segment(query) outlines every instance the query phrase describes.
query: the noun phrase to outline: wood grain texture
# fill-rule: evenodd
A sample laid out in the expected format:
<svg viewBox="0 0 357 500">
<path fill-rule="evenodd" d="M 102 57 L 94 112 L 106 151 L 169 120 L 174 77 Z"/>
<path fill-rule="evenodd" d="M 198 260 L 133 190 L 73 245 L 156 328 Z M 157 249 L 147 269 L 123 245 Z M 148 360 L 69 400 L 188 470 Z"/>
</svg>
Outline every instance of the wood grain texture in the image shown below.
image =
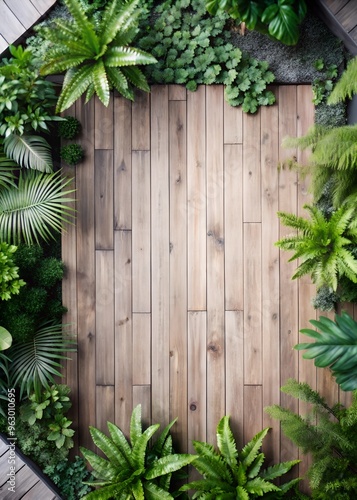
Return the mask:
<svg viewBox="0 0 357 500">
<path fill-rule="evenodd" d="M 96 249 L 101 250 L 113 250 L 113 162 L 113 150 L 96 149 L 95 152 L 95 196 L 94 200 L 95 206 L 95 240 Z"/>
<path fill-rule="evenodd" d="M 243 222 L 261 222 L 261 180 L 260 147 L 260 114 L 250 115 L 245 113 L 243 116 Z"/>
<path fill-rule="evenodd" d="M 112 150 L 114 137 L 113 132 L 113 117 L 114 119 L 113 110 L 114 106 L 113 101 L 113 93 L 111 92 L 109 104 L 108 106 L 104 106 L 97 96 L 94 97 L 95 109 L 95 148 L 98 150 L 104 149 L 104 150 L 108 149 Z"/>
<path fill-rule="evenodd" d="M 133 350 L 132 357 L 133 361 L 132 366 L 132 381 L 133 385 L 150 385 L 151 381 L 151 365 L 150 361 L 151 355 L 151 318 L 150 313 L 134 313 L 132 318 L 133 340 Z"/>
<path fill-rule="evenodd" d="M 150 97 L 148 93 L 141 91 L 135 91 L 135 98 L 132 104 L 132 151 L 150 150 L 150 110 L 149 105 L 150 101 Z"/>
</svg>

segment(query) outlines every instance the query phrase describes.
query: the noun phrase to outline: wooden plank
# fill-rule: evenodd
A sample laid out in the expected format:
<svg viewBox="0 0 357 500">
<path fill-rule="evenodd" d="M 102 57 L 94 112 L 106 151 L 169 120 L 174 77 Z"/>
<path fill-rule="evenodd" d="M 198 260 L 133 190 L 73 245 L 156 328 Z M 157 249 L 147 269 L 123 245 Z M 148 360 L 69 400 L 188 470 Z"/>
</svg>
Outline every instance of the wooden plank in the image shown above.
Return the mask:
<svg viewBox="0 0 357 500">
<path fill-rule="evenodd" d="M 25 466 L 16 471 L 15 480 L 16 484 L 15 488 L 15 492 L 16 498 L 22 498 L 22 496 L 36 484 L 39 482 L 38 476 L 31 470 L 29 466 L 25 465 Z M 2 500 L 14 500 L 14 492 L 8 489 L 8 482 L 0 488 L 0 496 Z"/>
<path fill-rule="evenodd" d="M 131 195 L 132 191 L 131 178 L 132 173 L 131 168 L 131 102 L 123 97 L 114 97 L 114 228 L 126 230 L 131 229 L 131 212 L 132 200 Z"/>
<path fill-rule="evenodd" d="M 344 7 L 336 14 L 336 18 L 344 28 L 347 32 L 349 32 L 356 26 L 357 12 L 357 5 L 355 2 L 351 2 Z"/>
<path fill-rule="evenodd" d="M 186 101 L 169 101 L 169 138 L 170 148 L 169 152 L 170 174 L 170 396 L 170 420 L 178 416 L 178 420 L 172 431 L 174 438 L 181 444 L 180 451 L 187 452 L 187 370 L 188 366 L 187 357 L 187 224 L 186 211 L 181 208 L 187 206 L 186 123 Z"/>
<path fill-rule="evenodd" d="M 151 89 L 151 163 L 154 167 L 151 173 L 151 254 L 152 288 L 151 292 L 152 304 L 152 342 L 155 347 L 152 352 L 152 422 L 169 422 L 169 410 L 167 402 L 169 401 L 169 271 L 169 186 L 168 159 L 168 86 L 155 86 Z"/>
<path fill-rule="evenodd" d="M 192 443 L 193 440 L 206 441 L 206 373 L 207 369 L 206 352 L 206 343 L 207 315 L 205 311 L 188 312 L 188 399 L 189 403 L 188 422 L 188 453 L 195 453 Z"/>
<path fill-rule="evenodd" d="M 95 206 L 95 229 L 96 249 L 101 250 L 109 250 L 113 249 L 114 242 L 113 231 L 113 150 L 95 150 L 95 196 L 94 200 Z"/>
<path fill-rule="evenodd" d="M 225 382 L 226 386 L 226 414 L 231 416 L 230 421 L 231 428 L 239 444 L 243 442 L 243 433 L 244 413 L 243 409 L 244 395 L 244 373 L 243 369 L 244 363 L 244 352 L 243 348 L 244 336 L 243 311 L 226 311 L 225 318 L 226 323 L 225 327 L 226 343 L 226 378 Z"/>
<path fill-rule="evenodd" d="M 39 12 L 31 2 L 30 0 L 5 0 L 5 3 L 25 28 L 28 29 L 39 19 Z"/>
<path fill-rule="evenodd" d="M 243 212 L 244 222 L 261 222 L 261 189 L 260 140 L 260 113 L 253 115 L 244 112 L 243 119 Z"/>
<path fill-rule="evenodd" d="M 4 52 L 8 47 L 9 43 L 5 40 L 3 36 L 0 33 L 0 53 Z"/>
<path fill-rule="evenodd" d="M 186 89 L 184 85 L 170 85 L 169 88 L 169 100 L 186 100 L 186 93 L 187 93 Z"/>
<path fill-rule="evenodd" d="M 242 145 L 224 145 L 224 205 L 225 249 L 225 310 L 243 310 L 243 213 L 243 202 L 242 181 L 243 177 L 242 166 Z"/>
<path fill-rule="evenodd" d="M 151 421 L 153 424 L 160 423 L 151 419 L 151 389 L 149 385 L 142 385 L 138 386 L 133 386 L 133 409 L 139 404 L 141 404 L 141 409 L 143 429 L 144 429 L 151 425 Z"/>
<path fill-rule="evenodd" d="M 128 436 L 129 430 L 130 418 L 133 406 L 132 397 L 132 367 L 133 363 L 132 310 L 132 266 L 131 231 L 115 231 L 114 264 L 115 268 L 114 283 L 114 301 L 115 305 L 114 309 L 115 321 L 115 423 L 120 426 L 123 432 Z"/>
<path fill-rule="evenodd" d="M 147 92 L 137 91 L 135 94 L 135 99 L 132 105 L 132 150 L 136 151 L 143 150 L 150 150 L 150 97 Z"/>
<path fill-rule="evenodd" d="M 187 98 L 187 236 L 188 268 L 188 310 L 206 310 L 206 305 L 206 193 L 206 162 L 205 129 L 206 118 L 205 113 L 205 86 L 199 86 L 196 92 L 189 92 Z"/>
<path fill-rule="evenodd" d="M 41 481 L 40 481 L 32 487 L 22 498 L 21 500 L 55 500 L 61 498 L 51 491 L 42 481 Z"/>
<path fill-rule="evenodd" d="M 299 353 L 292 348 L 298 341 L 298 282 L 290 280 L 296 268 L 296 263 L 288 261 L 290 257 L 289 252 L 280 251 L 280 310 L 280 377 L 282 386 L 290 378 L 298 379 L 298 373 Z M 295 86 L 280 86 L 278 94 L 279 126 L 279 161 L 282 165 L 287 159 L 296 154 L 296 149 L 288 150 L 281 147 L 283 138 L 287 136 L 296 137 L 297 129 L 297 99 Z M 297 173 L 287 168 L 279 168 L 279 210 L 291 213 L 297 213 Z M 281 461 L 296 459 L 298 449 L 282 432 L 281 437 Z M 298 411 L 298 401 L 281 392 L 280 396 L 282 406 L 296 412 Z M 279 229 L 279 239 L 294 232 L 290 229 L 280 224 Z"/>
<path fill-rule="evenodd" d="M 333 13 L 335 14 L 345 6 L 349 4 L 350 2 L 350 0 L 324 0 L 326 4 Z"/>
<path fill-rule="evenodd" d="M 234 107 L 230 105 L 224 100 L 224 144 L 242 144 L 243 140 L 243 113 L 241 107 Z"/>
<path fill-rule="evenodd" d="M 223 196 L 224 192 L 223 169 L 223 86 L 212 86 L 206 88 L 206 125 L 207 197 L 207 350 L 207 438 L 210 443 L 215 440 L 217 423 L 225 412 L 225 393 L 224 388 L 225 366 L 224 354 L 225 350 L 224 339 L 224 223 L 224 205 Z"/>
<path fill-rule="evenodd" d="M 150 312 L 151 307 L 150 268 L 150 154 L 146 151 L 133 151 L 132 156 L 132 262 L 133 284 L 133 312 Z"/>
<path fill-rule="evenodd" d="M 37 9 L 41 14 L 43 14 L 53 6 L 56 2 L 56 0 L 32 0 L 32 1 Z"/>
<path fill-rule="evenodd" d="M 115 417 L 114 405 L 115 391 L 114 385 L 96 385 L 96 427 L 109 436 L 109 433 L 107 423 L 109 422 L 114 423 Z"/>
<path fill-rule="evenodd" d="M 94 449 L 88 426 L 95 424 L 96 418 L 95 409 L 96 405 L 95 384 L 96 371 L 95 358 L 95 300 L 95 221 L 93 200 L 94 192 L 94 100 L 90 101 L 84 105 L 84 98 L 76 101 L 76 116 L 80 122 L 86 125 L 81 134 L 78 141 L 86 150 L 86 156 L 80 169 L 76 169 L 76 183 L 77 191 L 76 195 L 78 215 L 77 222 L 77 294 L 78 316 L 78 372 L 85 384 L 80 383 L 78 390 L 78 400 L 80 419 L 80 426 L 78 434 L 78 440 L 83 447 Z"/>
<path fill-rule="evenodd" d="M 132 318 L 133 324 L 133 352 L 132 356 L 133 360 L 132 373 L 132 381 L 133 385 L 150 385 L 151 381 L 151 365 L 150 361 L 151 355 L 151 317 L 150 313 L 134 313 Z"/>
<path fill-rule="evenodd" d="M 261 278 L 262 271 L 261 228 L 261 224 L 253 223 L 245 223 L 244 226 L 244 361 L 244 384 L 262 384 L 262 303 Z"/>
<path fill-rule="evenodd" d="M 100 149 L 109 150 L 113 149 L 113 120 L 114 116 L 113 107 L 113 94 L 111 91 L 109 105 L 105 107 L 96 95 L 94 98 L 95 108 L 95 149 Z"/>
<path fill-rule="evenodd" d="M 259 385 L 244 385 L 244 416 L 243 439 L 243 443 L 239 443 L 239 449 L 241 448 L 251 440 L 255 434 L 261 431 L 263 427 L 262 416 L 263 412 L 262 397 L 262 387 Z"/>
<path fill-rule="evenodd" d="M 263 407 L 280 403 L 280 358 L 277 349 L 280 342 L 279 300 L 280 296 L 279 279 L 279 250 L 274 244 L 279 238 L 279 221 L 277 216 L 279 191 L 279 176 L 277 167 L 279 149 L 278 142 L 279 136 L 278 107 L 261 107 L 261 155 L 262 229 L 262 242 L 264 242 L 264 250 L 261 255 L 262 261 L 261 266 L 262 274 L 261 278 L 262 296 L 262 315 L 263 387 L 262 391 Z M 280 424 L 277 420 L 271 419 L 264 411 L 263 416 L 263 427 L 273 427 L 264 441 L 264 451 L 268 460 L 278 462 L 280 455 Z"/>
<path fill-rule="evenodd" d="M 4 2 L 0 2 L 0 8 L 1 30 L 1 34 L 8 44 L 10 44 L 17 40 L 26 30 L 25 28 Z"/>
</svg>

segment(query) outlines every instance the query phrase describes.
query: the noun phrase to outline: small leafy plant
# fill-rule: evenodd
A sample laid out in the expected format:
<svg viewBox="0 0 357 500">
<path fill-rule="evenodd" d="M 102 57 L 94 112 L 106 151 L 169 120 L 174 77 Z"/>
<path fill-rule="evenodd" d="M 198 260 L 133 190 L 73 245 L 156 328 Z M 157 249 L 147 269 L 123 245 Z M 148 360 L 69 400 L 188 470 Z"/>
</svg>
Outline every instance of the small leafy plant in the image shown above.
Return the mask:
<svg viewBox="0 0 357 500">
<path fill-rule="evenodd" d="M 50 477 L 50 478 L 58 488 L 63 496 L 67 500 L 77 500 L 81 498 L 91 491 L 91 488 L 87 485 L 82 483 L 91 479 L 91 475 L 86 467 L 84 459 L 80 457 L 76 456 L 73 462 L 66 458 L 53 465 L 47 466 L 44 469 L 44 473 Z"/>
<path fill-rule="evenodd" d="M 307 472 L 312 492 L 312 498 L 328 500 L 349 500 L 357 497 L 357 448 L 356 444 L 357 432 L 357 393 L 354 392 L 351 406 L 347 409 L 339 404 L 330 407 L 323 398 L 306 383 L 300 383 L 295 380 L 291 379 L 280 389 L 286 394 L 312 405 L 312 411 L 305 416 L 301 416 L 286 408 L 276 405 L 268 407 L 264 410 L 272 417 L 280 420 L 282 429 L 285 435 L 306 454 L 310 453 L 312 457 L 312 464 Z"/>
<path fill-rule="evenodd" d="M 13 294 L 19 294 L 20 288 L 24 286 L 25 282 L 21 279 L 19 279 L 19 268 L 15 265 L 14 260 L 14 254 L 18 248 L 14 245 L 11 245 L 5 242 L 1 242 L 0 245 L 0 300 L 9 300 Z"/>
<path fill-rule="evenodd" d="M 62 147 L 60 151 L 60 158 L 68 164 L 73 166 L 76 165 L 82 161 L 84 157 L 84 152 L 83 147 L 78 144 L 74 143 Z"/>
<path fill-rule="evenodd" d="M 338 75 L 337 67 L 334 63 L 326 67 L 323 59 L 318 59 L 315 63 L 315 68 L 322 73 L 320 78 L 315 79 L 312 84 L 313 98 L 313 102 L 316 106 L 327 100 L 333 89 L 335 81 Z"/>
<path fill-rule="evenodd" d="M 303 329 L 299 331 L 315 340 L 314 342 L 304 343 L 299 343 L 294 348 L 298 350 L 307 350 L 302 356 L 306 359 L 314 359 L 315 366 L 320 367 L 326 367 L 330 366 L 332 373 L 342 390 L 347 391 L 352 391 L 357 389 L 357 323 L 347 312 L 343 312 L 340 316 L 336 314 L 334 321 L 326 317 L 321 316 L 319 321 L 313 320 L 309 321 L 318 331 L 310 329 Z"/>
<path fill-rule="evenodd" d="M 125 437 L 121 430 L 113 424 L 108 421 L 109 437 L 94 427 L 90 427 L 90 432 L 94 443 L 105 455 L 107 459 L 101 457 L 86 448 L 81 447 L 81 452 L 93 469 L 92 474 L 97 480 L 85 483 L 100 488 L 86 495 L 84 499 L 135 498 L 160 499 L 164 500 L 174 498 L 169 492 L 170 483 L 172 474 L 190 463 L 196 458 L 194 455 L 173 453 L 172 440 L 169 432 L 175 420 L 168 425 L 153 445 L 149 446 L 150 441 L 160 425 L 152 425 L 143 432 L 141 418 L 141 405 L 138 405 L 133 411 L 130 424 L 130 443 Z"/>
<path fill-rule="evenodd" d="M 209 16 L 200 0 L 167 0 L 155 7 L 151 18 L 144 17 L 139 30 L 147 36 L 141 36 L 138 42 L 140 48 L 150 51 L 158 60 L 157 64 L 147 66 L 144 70 L 150 82 L 185 84 L 188 90 L 195 91 L 198 84 L 225 84 L 225 98 L 229 104 L 236 106 L 241 105 L 244 112 L 254 113 L 261 105 L 269 105 L 275 103 L 275 96 L 266 86 L 274 80 L 274 75 L 268 68 L 268 63 L 259 61 L 242 53 L 238 47 L 233 46 L 230 40 L 231 33 L 225 29 L 228 18 L 228 14 L 222 13 L 218 14 L 213 21 Z"/>
<path fill-rule="evenodd" d="M 78 119 L 73 116 L 67 116 L 64 121 L 60 122 L 58 125 L 58 134 L 61 138 L 69 140 L 71 140 L 76 137 L 79 133 L 81 129 L 81 124 Z"/>
<path fill-rule="evenodd" d="M 220 421 L 217 427 L 217 439 L 218 451 L 211 445 L 204 442 L 194 441 L 193 445 L 199 457 L 192 464 L 204 478 L 181 486 L 180 491 L 197 490 L 192 498 L 213 499 L 223 498 L 228 500 L 241 499 L 247 500 L 261 496 L 277 499 L 282 498 L 284 494 L 296 485 L 300 479 L 294 479 L 287 483 L 277 486 L 272 481 L 288 472 L 299 460 L 292 461 L 283 463 L 261 470 L 265 457 L 260 450 L 264 438 L 270 428 L 266 428 L 254 436 L 250 442 L 239 452 L 232 432 L 229 425 L 229 416 L 224 416 Z"/>
</svg>

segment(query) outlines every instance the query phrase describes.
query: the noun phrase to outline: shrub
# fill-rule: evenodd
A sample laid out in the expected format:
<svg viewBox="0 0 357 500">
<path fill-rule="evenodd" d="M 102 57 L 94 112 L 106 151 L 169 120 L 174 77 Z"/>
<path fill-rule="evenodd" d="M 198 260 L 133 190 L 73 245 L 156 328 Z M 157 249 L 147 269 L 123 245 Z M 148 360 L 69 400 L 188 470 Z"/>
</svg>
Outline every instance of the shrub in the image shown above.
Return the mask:
<svg viewBox="0 0 357 500">
<path fill-rule="evenodd" d="M 2 301 L 10 299 L 11 295 L 19 294 L 20 288 L 24 286 L 25 282 L 21 279 L 19 279 L 19 268 L 15 265 L 14 260 L 14 254 L 18 248 L 16 246 L 7 244 L 5 241 L 0 244 L 0 298 Z"/>
<path fill-rule="evenodd" d="M 60 156 L 64 162 L 65 161 L 68 164 L 73 166 L 77 164 L 83 160 L 84 156 L 84 151 L 82 147 L 78 144 L 68 144 L 70 145 L 63 146 L 60 151 Z"/>
<path fill-rule="evenodd" d="M 91 491 L 91 488 L 86 484 L 82 483 L 91 479 L 91 475 L 87 468 L 83 458 L 76 456 L 73 462 L 71 460 L 65 459 L 53 465 L 49 465 L 44 468 L 44 473 L 48 475 L 53 482 L 58 488 L 63 496 L 67 500 L 76 500 L 82 497 Z"/>
<path fill-rule="evenodd" d="M 65 120 L 59 123 L 58 128 L 58 133 L 61 138 L 65 139 L 70 140 L 77 136 L 81 130 L 81 126 L 80 122 L 76 118 L 72 116 L 68 116 Z"/>
</svg>

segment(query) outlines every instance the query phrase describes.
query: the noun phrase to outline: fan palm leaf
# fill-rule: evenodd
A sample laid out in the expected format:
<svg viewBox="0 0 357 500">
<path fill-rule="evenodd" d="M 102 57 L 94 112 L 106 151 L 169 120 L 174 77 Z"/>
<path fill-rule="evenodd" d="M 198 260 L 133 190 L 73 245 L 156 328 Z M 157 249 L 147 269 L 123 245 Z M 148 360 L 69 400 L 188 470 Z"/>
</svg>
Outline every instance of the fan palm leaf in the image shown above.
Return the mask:
<svg viewBox="0 0 357 500">
<path fill-rule="evenodd" d="M 22 167 L 34 169 L 43 172 L 52 172 L 53 167 L 52 163 L 51 148 L 47 141 L 43 137 L 37 136 L 11 134 L 4 139 L 3 145 L 6 156 L 14 161 Z"/>
<path fill-rule="evenodd" d="M 61 232 L 64 223 L 72 222 L 74 209 L 66 204 L 74 200 L 69 195 L 73 193 L 74 189 L 66 189 L 72 179 L 64 179 L 59 172 L 47 174 L 30 171 L 26 173 L 20 173 L 18 186 L 0 191 L 0 241 L 10 241 L 16 244 L 22 241 L 30 245 L 43 239 L 47 241 L 53 238 L 53 232 Z"/>
<path fill-rule="evenodd" d="M 37 332 L 32 340 L 24 343 L 13 346 L 9 352 L 11 357 L 10 376 L 13 386 L 20 385 L 20 398 L 26 390 L 27 396 L 34 391 L 39 399 L 43 388 L 49 389 L 50 385 L 55 383 L 54 376 L 61 376 L 59 369 L 61 367 L 60 360 L 69 359 L 65 354 L 69 351 L 76 350 L 70 346 L 76 343 L 72 340 L 63 336 L 62 325 L 45 325 Z"/>
<path fill-rule="evenodd" d="M 6 188 L 11 186 L 15 187 L 16 186 L 15 182 L 15 178 L 14 171 L 18 170 L 19 167 L 17 163 L 10 159 L 6 157 L 2 150 L 1 143 L 0 145 L 0 187 Z"/>
</svg>

